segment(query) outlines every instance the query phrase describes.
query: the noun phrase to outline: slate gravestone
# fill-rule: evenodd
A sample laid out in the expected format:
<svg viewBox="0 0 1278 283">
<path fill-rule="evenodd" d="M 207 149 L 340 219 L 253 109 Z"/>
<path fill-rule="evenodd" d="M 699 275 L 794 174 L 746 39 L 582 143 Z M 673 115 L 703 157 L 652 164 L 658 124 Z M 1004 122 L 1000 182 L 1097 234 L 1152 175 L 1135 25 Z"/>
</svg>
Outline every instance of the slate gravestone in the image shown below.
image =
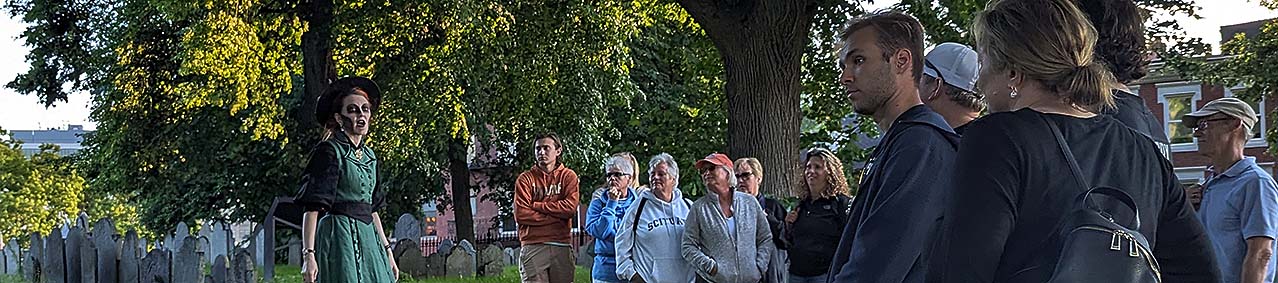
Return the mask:
<svg viewBox="0 0 1278 283">
<path fill-rule="evenodd" d="M 265 265 L 264 259 L 265 251 L 264 252 L 265 246 L 265 241 L 264 234 L 261 228 L 254 231 L 254 241 L 253 239 L 254 247 L 253 252 L 255 263 L 258 265 Z"/>
<path fill-rule="evenodd" d="M 392 238 L 397 239 L 410 239 L 416 241 L 420 239 L 422 233 L 420 224 L 414 216 L 410 214 L 404 214 L 396 221 L 395 229 L 392 235 Z"/>
<path fill-rule="evenodd" d="M 56 228 L 51 232 L 49 237 L 45 239 L 45 256 L 43 262 L 42 276 L 43 282 L 50 283 L 65 283 L 66 272 L 64 258 L 64 243 L 62 238 L 56 235 L 60 229 Z"/>
<path fill-rule="evenodd" d="M 108 218 L 102 218 L 93 226 L 93 241 L 97 251 L 96 255 L 98 264 L 97 269 L 97 278 L 99 283 L 116 283 L 118 278 L 117 264 L 117 260 L 119 252 L 119 245 L 116 240 L 117 235 L 114 223 Z"/>
<path fill-rule="evenodd" d="M 452 241 L 448 239 L 443 239 L 445 240 L 441 241 L 437 248 L 435 252 L 437 253 L 441 253 L 445 256 L 447 256 L 451 254 L 452 249 L 454 245 Z"/>
<path fill-rule="evenodd" d="M 197 253 L 200 257 L 201 263 L 205 266 L 211 266 L 212 262 L 213 261 L 206 256 L 211 248 L 210 239 L 202 235 L 205 233 L 201 233 L 201 235 L 194 239 L 199 243 Z"/>
<path fill-rule="evenodd" d="M 213 260 L 213 266 L 211 271 L 211 275 L 213 282 L 218 283 L 227 283 L 228 277 L 228 272 L 227 257 L 224 255 L 220 255 Z"/>
<path fill-rule="evenodd" d="M 120 283 L 139 283 L 140 275 L 140 250 L 137 246 L 138 238 L 136 231 L 131 230 L 127 232 L 121 245 L 120 257 L 118 273 Z"/>
<path fill-rule="evenodd" d="M 446 259 L 446 276 L 453 277 L 472 277 L 476 275 L 475 263 L 475 259 L 473 255 L 465 251 L 463 247 L 459 245 L 458 247 L 454 247 L 454 249 Z"/>
<path fill-rule="evenodd" d="M 231 249 L 233 246 L 233 233 L 225 223 L 217 222 L 212 224 L 209 238 L 210 244 L 210 250 L 206 251 L 211 255 L 211 258 L 216 258 L 216 256 L 225 256 L 228 258 L 232 258 Z"/>
<path fill-rule="evenodd" d="M 402 239 L 397 242 L 393 252 L 395 256 L 397 265 L 402 272 L 406 273 L 415 278 L 424 278 L 428 276 L 427 266 L 428 264 L 426 257 L 423 257 L 419 246 L 415 241 L 408 239 Z"/>
<path fill-rule="evenodd" d="M 484 276 L 493 276 L 500 275 L 504 268 L 504 255 L 501 249 L 494 245 L 489 245 L 482 249 L 478 257 L 479 269 L 480 274 Z"/>
<path fill-rule="evenodd" d="M 518 264 L 519 252 L 519 247 L 509 248 L 504 249 L 504 264 L 507 266 L 514 266 Z"/>
<path fill-rule="evenodd" d="M 231 277 L 230 281 L 236 283 L 257 283 L 256 269 L 252 255 L 248 250 L 242 249 L 237 249 L 232 261 L 231 273 Z"/>
<path fill-rule="evenodd" d="M 170 279 L 171 271 L 170 253 L 166 250 L 157 248 L 150 251 L 142 260 L 140 270 L 141 276 L 140 281 L 144 283 L 170 283 L 175 282 Z"/>
<path fill-rule="evenodd" d="M 594 245 L 595 241 L 587 241 L 587 243 L 577 250 L 576 260 L 575 265 L 579 266 L 583 266 L 589 269 L 593 267 L 594 255 Z"/>
<path fill-rule="evenodd" d="M 6 245 L 3 253 L 5 258 L 3 265 L 5 272 L 4 274 L 17 274 L 19 269 L 19 264 L 21 257 L 20 249 L 16 240 L 10 239 Z"/>
<path fill-rule="evenodd" d="M 213 245 L 212 233 L 213 229 L 210 222 L 204 222 L 201 226 L 197 236 L 202 241 L 199 251 L 203 252 L 204 260 L 207 263 L 211 266 L 215 257 L 212 251 L 212 243 Z"/>
<path fill-rule="evenodd" d="M 65 239 L 64 252 L 64 257 L 66 264 L 65 274 L 68 275 L 67 282 L 72 283 L 78 283 L 82 282 L 82 270 L 84 270 L 80 256 L 88 239 L 85 234 L 85 228 L 78 226 L 70 229 Z M 94 267 L 90 266 L 88 268 L 92 269 Z"/>
<path fill-rule="evenodd" d="M 38 233 L 31 233 L 29 240 L 30 247 L 24 258 L 22 265 L 22 269 L 24 274 L 24 278 L 29 282 L 40 282 L 41 271 L 42 267 L 41 262 L 44 260 L 43 255 L 43 245 L 44 241 Z"/>
<path fill-rule="evenodd" d="M 296 240 L 289 242 L 287 250 L 288 250 L 288 264 L 292 266 L 301 266 L 301 242 Z"/>
<path fill-rule="evenodd" d="M 83 268 L 79 274 L 68 274 L 68 276 L 80 276 L 82 282 L 97 282 L 97 277 L 94 269 L 97 265 L 98 259 L 96 255 L 96 246 L 94 242 L 86 240 L 82 245 L 78 258 Z M 76 259 L 68 259 L 68 261 L 74 260 Z"/>
<path fill-rule="evenodd" d="M 174 252 L 178 252 L 183 245 L 185 240 L 188 239 L 189 234 L 190 230 L 185 222 L 180 222 L 175 229 L 175 232 L 172 239 L 165 242 L 170 246 L 170 251 Z"/>
<path fill-rule="evenodd" d="M 471 255 L 475 255 L 477 251 L 474 247 L 468 240 L 464 239 L 462 239 L 458 244 L 457 246 L 461 248 L 466 252 Z"/>
<path fill-rule="evenodd" d="M 200 282 L 203 280 L 201 262 L 203 261 L 198 253 L 197 248 L 199 244 L 197 239 L 189 237 L 181 240 L 183 244 L 179 250 L 173 257 L 172 282 Z"/>
<path fill-rule="evenodd" d="M 84 212 L 80 212 L 82 213 L 79 213 L 76 219 L 75 227 L 80 227 L 86 230 L 87 231 L 89 226 L 88 226 L 90 222 L 89 222 L 87 214 Z"/>
</svg>

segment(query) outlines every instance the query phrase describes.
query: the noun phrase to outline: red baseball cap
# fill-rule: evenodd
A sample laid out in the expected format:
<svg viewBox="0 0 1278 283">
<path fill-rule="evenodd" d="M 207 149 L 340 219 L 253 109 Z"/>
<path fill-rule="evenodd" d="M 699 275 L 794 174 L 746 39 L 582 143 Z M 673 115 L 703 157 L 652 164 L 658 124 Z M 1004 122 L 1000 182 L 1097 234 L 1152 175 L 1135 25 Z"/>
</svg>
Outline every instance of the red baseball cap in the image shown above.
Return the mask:
<svg viewBox="0 0 1278 283">
<path fill-rule="evenodd" d="M 732 169 L 733 164 L 731 160 L 725 155 L 721 153 L 712 153 L 703 159 L 696 162 L 694 167 L 699 170 L 703 170 L 704 167 L 711 166 L 725 166 Z"/>
</svg>

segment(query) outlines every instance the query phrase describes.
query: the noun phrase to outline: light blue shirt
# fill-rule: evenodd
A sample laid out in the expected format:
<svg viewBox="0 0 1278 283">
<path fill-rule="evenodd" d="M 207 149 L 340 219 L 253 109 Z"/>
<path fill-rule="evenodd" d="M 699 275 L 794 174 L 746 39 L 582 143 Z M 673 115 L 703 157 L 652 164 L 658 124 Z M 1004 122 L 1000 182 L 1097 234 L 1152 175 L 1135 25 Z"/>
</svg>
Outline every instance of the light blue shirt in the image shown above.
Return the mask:
<svg viewBox="0 0 1278 283">
<path fill-rule="evenodd" d="M 1198 215 L 1210 237 L 1222 275 L 1222 283 L 1241 282 L 1241 274 L 1247 249 L 1246 239 L 1254 237 L 1278 238 L 1278 188 L 1272 176 L 1257 165 L 1254 157 L 1245 157 L 1225 171 L 1206 182 L 1200 210 Z M 1271 258 L 1265 282 L 1272 282 L 1278 262 Z"/>
</svg>

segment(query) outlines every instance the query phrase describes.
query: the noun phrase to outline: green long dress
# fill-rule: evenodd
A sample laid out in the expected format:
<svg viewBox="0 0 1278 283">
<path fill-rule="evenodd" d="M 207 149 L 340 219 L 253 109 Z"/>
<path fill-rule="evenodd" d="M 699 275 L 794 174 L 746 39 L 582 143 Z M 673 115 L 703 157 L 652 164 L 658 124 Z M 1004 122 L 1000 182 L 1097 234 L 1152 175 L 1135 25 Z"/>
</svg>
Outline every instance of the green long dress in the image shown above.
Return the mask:
<svg viewBox="0 0 1278 283">
<path fill-rule="evenodd" d="M 306 206 L 308 211 L 320 210 L 329 212 L 319 220 L 315 238 L 315 257 L 319 267 L 319 283 L 360 283 L 394 282 L 395 277 L 390 268 L 387 253 L 368 213 L 381 207 L 380 192 L 376 192 L 377 176 L 377 159 L 370 148 L 353 145 L 340 131 L 332 138 L 321 143 L 312 151 L 304 179 L 304 189 L 296 201 Z M 365 211 L 344 211 L 340 207 L 347 207 L 353 203 L 361 203 L 372 209 Z"/>
</svg>

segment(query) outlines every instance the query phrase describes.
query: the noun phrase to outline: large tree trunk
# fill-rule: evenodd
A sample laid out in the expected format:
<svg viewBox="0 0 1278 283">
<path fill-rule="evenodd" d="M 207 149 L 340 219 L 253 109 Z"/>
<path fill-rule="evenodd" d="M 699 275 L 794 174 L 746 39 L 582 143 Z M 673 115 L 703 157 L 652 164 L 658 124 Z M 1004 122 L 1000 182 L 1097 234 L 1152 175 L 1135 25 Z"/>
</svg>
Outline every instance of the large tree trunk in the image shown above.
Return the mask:
<svg viewBox="0 0 1278 283">
<path fill-rule="evenodd" d="M 677 0 L 708 34 L 724 60 L 728 119 L 728 153 L 732 158 L 755 157 L 761 161 L 766 176 L 760 190 L 775 196 L 790 196 L 790 189 L 797 184 L 799 161 L 800 93 L 801 87 L 800 68 L 802 56 L 816 9 L 813 0 L 748 0 L 730 1 L 708 0 Z"/>
<path fill-rule="evenodd" d="M 301 129 L 314 129 L 319 127 L 314 115 L 317 101 L 329 83 L 336 79 L 336 72 L 332 54 L 332 24 L 334 13 L 334 5 L 333 0 L 312 0 L 303 12 L 303 17 L 308 23 L 308 28 L 302 35 L 303 74 L 304 94 L 302 102 L 302 109 L 297 113 Z"/>
<path fill-rule="evenodd" d="M 455 235 L 457 240 L 466 239 L 473 243 L 475 242 L 474 220 L 471 208 L 470 172 L 467 160 L 467 150 L 466 139 L 462 138 L 454 138 L 449 144 L 448 150 L 449 172 L 450 177 L 452 206 L 454 214 L 455 228 Z"/>
</svg>

